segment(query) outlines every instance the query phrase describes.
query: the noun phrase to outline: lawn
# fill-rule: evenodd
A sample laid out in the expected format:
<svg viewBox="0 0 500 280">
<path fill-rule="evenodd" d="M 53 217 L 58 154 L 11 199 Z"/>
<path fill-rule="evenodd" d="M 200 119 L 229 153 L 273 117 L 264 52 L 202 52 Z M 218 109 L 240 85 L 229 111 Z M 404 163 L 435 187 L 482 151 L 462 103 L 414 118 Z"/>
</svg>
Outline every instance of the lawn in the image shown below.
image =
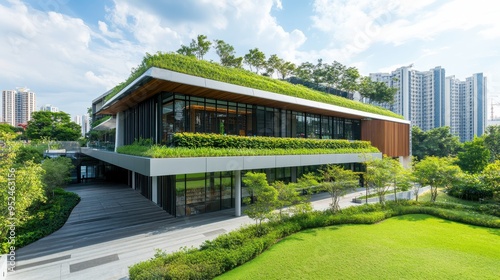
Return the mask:
<svg viewBox="0 0 500 280">
<path fill-rule="evenodd" d="M 221 276 L 216 279 L 500 279 L 500 229 L 493 229 L 452 222 L 426 215 L 417 214 L 394 217 L 373 225 L 342 225 L 304 231 L 287 237 L 255 259 Z"/>
</svg>

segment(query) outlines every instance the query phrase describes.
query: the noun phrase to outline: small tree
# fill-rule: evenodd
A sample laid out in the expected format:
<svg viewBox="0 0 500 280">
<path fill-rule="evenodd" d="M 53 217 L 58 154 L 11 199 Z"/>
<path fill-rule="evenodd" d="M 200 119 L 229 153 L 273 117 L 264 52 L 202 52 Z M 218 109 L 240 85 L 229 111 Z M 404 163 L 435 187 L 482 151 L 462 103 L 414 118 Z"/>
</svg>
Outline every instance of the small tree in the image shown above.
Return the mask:
<svg viewBox="0 0 500 280">
<path fill-rule="evenodd" d="M 293 212 L 297 212 L 296 210 L 302 211 L 308 208 L 304 204 L 309 204 L 306 202 L 307 196 L 301 196 L 297 190 L 297 184 L 292 183 L 290 184 L 286 184 L 281 181 L 276 181 L 271 185 L 277 190 L 277 197 L 275 207 L 279 210 L 278 214 L 281 221 L 285 216 L 286 211 L 293 213 Z"/>
<path fill-rule="evenodd" d="M 243 182 L 247 187 L 250 192 L 254 198 L 254 203 L 250 204 L 245 211 L 248 216 L 256 221 L 256 225 L 260 227 L 263 220 L 269 217 L 269 214 L 275 209 L 278 192 L 277 193 L 276 189 L 269 185 L 265 173 L 261 173 L 247 172 L 243 178 Z M 245 198 L 245 203 L 250 203 L 250 197 Z"/>
<path fill-rule="evenodd" d="M 258 74 L 260 69 L 264 68 L 266 64 L 266 61 L 265 54 L 258 49 L 259 48 L 256 48 L 249 50 L 249 53 L 244 55 L 244 62 L 250 67 L 250 71 L 253 71 L 253 68 L 255 68 L 255 73 L 257 73 Z"/>
<path fill-rule="evenodd" d="M 415 164 L 414 169 L 414 175 L 421 185 L 424 186 L 430 185 L 431 189 L 431 202 L 435 202 L 438 194 L 438 188 L 443 188 L 450 185 L 458 179 L 460 175 L 461 170 L 458 166 L 454 165 L 453 159 L 446 157 L 442 158 L 431 156 L 425 158 L 419 162 Z"/>
<path fill-rule="evenodd" d="M 190 45 L 190 49 L 192 49 L 194 54 L 195 54 L 198 59 L 203 60 L 204 55 L 208 52 L 212 43 L 211 41 L 207 40 L 207 36 L 205 35 L 198 35 L 196 39 L 197 40 L 193 39 Z"/>
<path fill-rule="evenodd" d="M 366 162 L 366 169 L 365 178 L 370 187 L 374 189 L 378 196 L 381 204 L 385 204 L 385 195 L 390 188 L 390 184 L 396 181 L 396 177 L 398 176 L 402 169 L 401 164 L 396 160 L 385 156 L 381 159 L 373 159 Z"/>
<path fill-rule="evenodd" d="M 340 207 L 339 202 L 341 197 L 346 194 L 348 190 L 354 189 L 359 183 L 359 177 L 356 173 L 351 170 L 344 169 L 340 166 L 336 165 L 328 165 L 323 171 L 323 181 L 321 185 L 325 190 L 329 192 L 332 201 L 330 205 L 332 212 L 336 213 L 336 212 L 340 211 Z"/>
<path fill-rule="evenodd" d="M 44 183 L 47 195 L 52 196 L 53 194 L 53 189 L 63 187 L 71 181 L 70 173 L 73 166 L 70 158 L 62 157 L 58 157 L 44 160 L 41 167 L 45 170 L 45 174 L 43 176 L 43 183 Z"/>
</svg>

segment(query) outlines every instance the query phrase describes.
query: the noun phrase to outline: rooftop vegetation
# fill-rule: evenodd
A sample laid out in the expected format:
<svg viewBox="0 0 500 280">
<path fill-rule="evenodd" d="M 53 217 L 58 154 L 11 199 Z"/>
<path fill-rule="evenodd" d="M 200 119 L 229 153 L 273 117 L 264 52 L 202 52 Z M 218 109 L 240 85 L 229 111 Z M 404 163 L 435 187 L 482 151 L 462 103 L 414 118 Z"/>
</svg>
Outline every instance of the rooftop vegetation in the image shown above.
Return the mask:
<svg viewBox="0 0 500 280">
<path fill-rule="evenodd" d="M 156 67 L 182 73 L 223 82 L 281 94 L 325 103 L 372 113 L 403 119 L 403 117 L 383 108 L 358 102 L 330 94 L 317 91 L 311 89 L 300 85 L 294 85 L 290 83 L 268 77 L 262 76 L 244 69 L 224 67 L 216 63 L 199 60 L 194 57 L 186 56 L 173 53 L 163 53 L 159 52 L 153 55 L 147 53 L 142 62 L 138 67 L 133 69 L 131 74 L 127 80 L 117 85 L 109 94 L 106 98 L 106 101 L 110 99 L 145 72 L 152 67 Z"/>
</svg>

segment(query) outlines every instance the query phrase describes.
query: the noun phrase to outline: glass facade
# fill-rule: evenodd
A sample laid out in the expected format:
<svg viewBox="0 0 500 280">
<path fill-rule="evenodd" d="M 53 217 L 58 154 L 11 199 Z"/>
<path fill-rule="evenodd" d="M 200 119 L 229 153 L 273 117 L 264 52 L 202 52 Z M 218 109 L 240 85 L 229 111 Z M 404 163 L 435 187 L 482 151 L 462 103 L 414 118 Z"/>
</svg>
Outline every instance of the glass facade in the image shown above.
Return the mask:
<svg viewBox="0 0 500 280">
<path fill-rule="evenodd" d="M 359 140 L 361 136 L 361 124 L 360 120 L 321 115 L 270 107 L 219 100 L 174 93 L 163 92 L 124 111 L 124 145 L 131 144 L 138 139 L 151 139 L 155 142 L 167 145 L 172 143 L 174 133 L 183 132 L 211 133 L 246 136 L 258 136 L 327 139 L 340 139 Z M 153 191 L 153 178 L 134 173 L 135 187 L 146 197 L 154 201 L 169 213 L 175 216 L 186 216 L 226 209 L 234 207 L 234 174 L 230 172 L 213 172 L 209 173 L 183 174 L 156 177 L 157 190 Z M 269 182 L 282 181 L 286 183 L 295 182 L 302 174 L 317 171 L 320 166 L 305 166 L 258 170 L 253 171 L 266 173 Z M 242 199 L 251 195 L 242 183 Z"/>
<path fill-rule="evenodd" d="M 155 97 L 151 98 L 124 112 L 124 144 L 130 144 L 139 138 L 152 139 L 157 143 L 172 144 L 173 134 L 177 132 L 187 132 L 210 133 L 246 136 L 260 136 L 325 139 L 340 139 L 357 140 L 361 138 L 360 120 L 335 117 L 256 105 L 232 102 L 173 93 L 160 93 Z"/>
</svg>

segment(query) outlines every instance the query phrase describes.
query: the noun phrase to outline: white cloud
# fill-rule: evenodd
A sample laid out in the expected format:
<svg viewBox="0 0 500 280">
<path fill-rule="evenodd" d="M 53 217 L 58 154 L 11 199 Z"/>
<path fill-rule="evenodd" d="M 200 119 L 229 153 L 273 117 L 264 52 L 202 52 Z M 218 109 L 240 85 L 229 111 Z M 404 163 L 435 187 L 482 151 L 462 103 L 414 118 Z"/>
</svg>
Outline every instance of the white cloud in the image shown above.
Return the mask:
<svg viewBox="0 0 500 280">
<path fill-rule="evenodd" d="M 312 18 L 314 27 L 332 38 L 328 47 L 331 53 L 348 60 L 354 56 L 365 51 L 378 42 L 394 45 L 400 45 L 415 40 L 431 41 L 441 34 L 451 30 L 468 30 L 479 28 L 482 35 L 486 38 L 500 37 L 500 23 L 496 18 L 500 12 L 498 5 L 491 5 L 484 0 L 473 1 L 461 0 L 450 1 L 443 3 L 437 3 L 433 0 L 421 1 L 365 0 L 344 1 L 324 0 L 315 0 L 314 5 L 315 14 Z"/>
</svg>

